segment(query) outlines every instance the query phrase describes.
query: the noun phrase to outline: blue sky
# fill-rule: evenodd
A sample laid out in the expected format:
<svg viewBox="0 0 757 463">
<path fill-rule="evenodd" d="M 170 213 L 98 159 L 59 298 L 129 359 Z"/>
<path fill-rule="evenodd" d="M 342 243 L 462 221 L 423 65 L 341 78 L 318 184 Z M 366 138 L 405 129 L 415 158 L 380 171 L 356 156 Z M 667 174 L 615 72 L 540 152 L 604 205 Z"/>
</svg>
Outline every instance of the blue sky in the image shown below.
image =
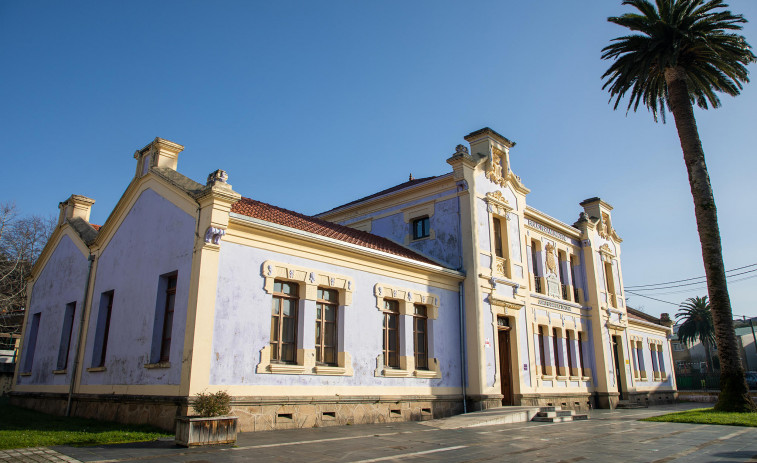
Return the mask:
<svg viewBox="0 0 757 463">
<path fill-rule="evenodd" d="M 0 201 L 15 201 L 22 213 L 57 214 L 57 203 L 75 192 L 96 199 L 91 222 L 103 223 L 135 172 L 133 152 L 158 136 L 187 146 L 179 160 L 179 171 L 201 182 L 214 169 L 226 170 L 235 189 L 244 195 L 311 215 L 415 177 L 441 174 L 450 170 L 445 161 L 465 134 L 488 125 L 517 143 L 510 155 L 514 170 L 531 190 L 529 204 L 570 224 L 578 218 L 580 200 L 598 195 L 614 206 L 613 224 L 623 239 L 623 272 L 626 286 L 698 277 L 704 273 L 687 178 L 674 124 L 655 124 L 648 112 L 613 111 L 600 78 L 609 63 L 600 60 L 600 49 L 624 30 L 605 21 L 626 11 L 619 1 L 587 0 L 580 2 L 441 1 L 203 2 L 14 2 L 0 0 L 0 62 L 3 68 L 0 90 L 0 144 L 5 176 L 0 188 Z M 756 264 L 757 134 L 757 87 L 751 83 L 738 98 L 723 97 L 722 109 L 696 112 L 718 206 L 726 269 Z M 735 314 L 757 315 L 756 279 L 737 281 L 757 273 L 734 277 L 729 287 Z M 730 0 L 730 9 L 751 19 L 742 33 L 757 47 L 757 1 Z M 671 289 L 649 295 L 671 302 L 706 293 L 703 285 Z M 642 306 L 647 313 L 676 312 L 675 306 L 630 295 L 631 306 Z"/>
</svg>

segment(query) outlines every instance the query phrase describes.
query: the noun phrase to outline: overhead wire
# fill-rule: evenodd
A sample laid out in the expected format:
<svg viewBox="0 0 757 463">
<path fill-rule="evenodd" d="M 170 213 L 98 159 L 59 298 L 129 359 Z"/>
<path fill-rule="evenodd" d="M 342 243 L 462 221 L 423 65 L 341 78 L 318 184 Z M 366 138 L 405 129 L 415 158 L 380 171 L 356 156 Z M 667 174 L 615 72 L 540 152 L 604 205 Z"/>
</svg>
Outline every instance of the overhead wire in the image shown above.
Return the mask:
<svg viewBox="0 0 757 463">
<path fill-rule="evenodd" d="M 706 278 L 706 276 L 700 276 L 678 280 L 671 281 L 659 283 L 650 284 L 638 285 L 627 286 L 627 288 L 636 289 L 640 289 L 645 287 L 666 285 L 671 284 L 679 283 Z M 753 267 L 757 267 L 757 263 L 752 264 L 748 265 L 727 270 L 726 269 L 726 273 L 732 272 L 744 269 Z"/>
</svg>

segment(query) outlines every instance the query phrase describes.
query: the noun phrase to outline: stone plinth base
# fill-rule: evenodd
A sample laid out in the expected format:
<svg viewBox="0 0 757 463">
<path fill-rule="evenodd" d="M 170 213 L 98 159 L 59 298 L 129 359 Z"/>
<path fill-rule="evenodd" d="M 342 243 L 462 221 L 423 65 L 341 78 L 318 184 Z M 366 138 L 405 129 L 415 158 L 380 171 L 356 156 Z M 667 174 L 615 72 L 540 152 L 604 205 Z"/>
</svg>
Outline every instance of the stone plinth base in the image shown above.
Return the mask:
<svg viewBox="0 0 757 463">
<path fill-rule="evenodd" d="M 628 393 L 628 401 L 632 404 L 638 404 L 647 406 L 652 405 L 671 404 L 676 402 L 678 397 L 678 392 L 674 390 L 670 391 L 636 391 Z"/>
<path fill-rule="evenodd" d="M 232 415 L 238 417 L 238 431 L 243 432 L 358 424 L 428 420 L 463 413 L 462 396 L 431 396 L 401 396 L 277 397 L 232 397 Z M 104 395 L 75 395 L 72 404 L 72 416 L 134 424 L 148 424 L 173 432 L 176 417 L 188 414 L 188 398 L 182 397 Z M 25 393 L 13 392 L 11 396 L 11 404 L 55 415 L 65 415 L 67 394 Z"/>
<path fill-rule="evenodd" d="M 484 395 L 469 395 L 467 399 L 467 412 L 486 410 L 486 409 L 502 407 L 502 400 L 504 396 L 500 394 L 488 394 Z"/>
<path fill-rule="evenodd" d="M 74 395 L 72 402 L 71 412 L 72 416 L 131 424 L 148 424 L 166 430 L 173 431 L 176 417 L 186 413 L 187 407 L 187 398 L 156 396 L 111 395 L 100 396 L 96 395 Z M 36 393 L 29 393 L 11 392 L 10 397 L 10 404 L 56 415 L 64 415 L 67 403 L 67 394 Z"/>
<path fill-rule="evenodd" d="M 541 407 L 550 406 L 560 407 L 564 410 L 587 411 L 593 407 L 591 393 L 585 393 L 545 394 L 524 394 L 520 395 L 515 398 L 521 406 L 537 406 Z"/>
<path fill-rule="evenodd" d="M 620 392 L 595 392 L 594 394 L 595 404 L 596 408 L 609 409 L 615 409 L 620 399 Z"/>
<path fill-rule="evenodd" d="M 444 417 L 462 413 L 462 396 L 378 396 L 374 397 L 356 396 L 341 396 L 339 397 L 233 397 L 232 402 L 232 414 L 238 417 L 239 431 L 244 432 L 331 426 L 353 424 L 382 423 L 405 421 L 418 421 Z"/>
</svg>

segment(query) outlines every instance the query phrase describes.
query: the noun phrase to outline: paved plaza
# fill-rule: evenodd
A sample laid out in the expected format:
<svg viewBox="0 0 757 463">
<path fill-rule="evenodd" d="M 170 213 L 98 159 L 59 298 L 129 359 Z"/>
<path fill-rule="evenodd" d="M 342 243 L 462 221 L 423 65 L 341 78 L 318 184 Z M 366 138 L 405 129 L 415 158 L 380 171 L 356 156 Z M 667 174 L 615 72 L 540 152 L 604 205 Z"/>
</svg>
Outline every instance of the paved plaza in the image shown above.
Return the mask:
<svg viewBox="0 0 757 463">
<path fill-rule="evenodd" d="M 540 423 L 530 422 L 476 426 L 467 418 L 465 428 L 451 429 L 450 424 L 410 422 L 249 433 L 240 434 L 237 445 L 197 449 L 178 448 L 169 441 L 92 447 L 54 447 L 54 459 L 44 460 L 41 453 L 34 454 L 35 459 L 21 457 L 7 458 L 0 453 L 0 463 L 15 461 L 152 462 L 182 462 L 191 463 L 222 462 L 330 462 L 363 463 L 402 461 L 415 462 L 609 462 L 613 461 L 666 463 L 671 462 L 757 462 L 757 428 L 667 423 L 639 422 L 638 418 L 703 406 L 691 403 L 632 410 L 593 410 L 588 421 L 557 423 Z"/>
</svg>

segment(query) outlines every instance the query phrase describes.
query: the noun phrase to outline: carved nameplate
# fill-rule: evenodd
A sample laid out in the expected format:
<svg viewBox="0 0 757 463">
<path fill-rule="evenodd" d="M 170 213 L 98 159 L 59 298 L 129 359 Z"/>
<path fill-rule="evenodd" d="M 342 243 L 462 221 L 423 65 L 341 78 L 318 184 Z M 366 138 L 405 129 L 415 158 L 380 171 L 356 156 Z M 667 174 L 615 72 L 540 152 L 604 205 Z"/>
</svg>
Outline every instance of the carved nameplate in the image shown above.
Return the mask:
<svg viewBox="0 0 757 463">
<path fill-rule="evenodd" d="M 569 241 L 565 235 L 545 226 L 534 221 L 526 218 L 526 224 L 530 227 L 534 228 L 547 234 L 563 241 Z"/>
<path fill-rule="evenodd" d="M 554 309 L 570 312 L 574 309 L 570 306 L 556 302 L 542 299 L 536 299 L 536 303 L 537 305 L 549 308 Z"/>
</svg>

